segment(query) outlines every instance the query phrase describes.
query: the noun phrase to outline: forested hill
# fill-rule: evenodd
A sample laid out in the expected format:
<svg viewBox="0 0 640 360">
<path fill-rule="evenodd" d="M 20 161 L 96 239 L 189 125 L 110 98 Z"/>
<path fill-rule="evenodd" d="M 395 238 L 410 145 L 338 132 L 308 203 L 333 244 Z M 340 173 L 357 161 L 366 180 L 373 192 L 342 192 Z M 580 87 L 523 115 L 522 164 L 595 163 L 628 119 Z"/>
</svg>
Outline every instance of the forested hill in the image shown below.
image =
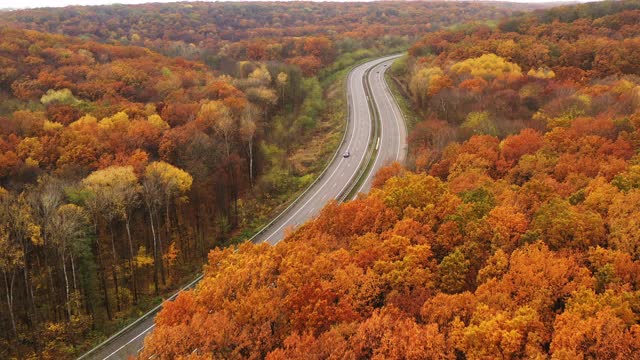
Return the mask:
<svg viewBox="0 0 640 360">
<path fill-rule="evenodd" d="M 13 11 L 0 13 L 0 255 L 0 358 L 71 358 L 139 316 L 199 271 L 210 249 L 245 240 L 297 192 L 306 187 L 321 170 L 340 139 L 346 116 L 345 76 L 350 66 L 362 60 L 405 49 L 423 33 L 469 20 L 489 23 L 514 12 L 504 7 L 471 3 L 286 3 L 190 3 L 129 6 L 72 7 Z"/>
<path fill-rule="evenodd" d="M 236 79 L 216 76 L 206 65 L 186 60 L 169 58 L 142 47 L 109 45 L 65 36 L 4 27 L 0 29 L 0 248 L 3 291 L 1 357 L 41 354 L 46 358 L 71 358 L 76 346 L 111 328 L 121 319 L 149 306 L 160 295 L 183 281 L 184 276 L 198 270 L 204 254 L 219 241 L 216 220 L 229 219 L 227 230 L 241 217 L 230 215 L 235 200 L 251 186 L 252 174 L 262 170 L 262 162 L 256 160 L 252 170 L 247 146 L 263 138 L 265 120 L 281 109 L 277 94 L 287 94 L 290 107 L 297 108 L 310 88 L 302 89 L 300 70 L 284 64 L 245 64 L 246 76 Z M 291 81 L 279 86 L 271 81 L 271 71 Z"/>
<path fill-rule="evenodd" d="M 345 204 L 329 204 L 318 218 L 297 230 L 276 247 L 249 245 L 211 252 L 205 278 L 196 290 L 183 294 L 159 314 L 153 334 L 147 339 L 141 359 L 155 354 L 170 358 L 185 354 L 205 358 L 323 359 L 328 358 L 444 359 L 531 358 L 574 359 L 638 359 L 640 352 L 640 105 L 638 1 L 577 5 L 505 20 L 494 26 L 472 26 L 428 34 L 411 48 L 407 57 L 393 66 L 392 75 L 405 87 L 419 120 L 411 134 L 409 170 L 395 164 L 379 172 L 372 193 Z"/>
<path fill-rule="evenodd" d="M 474 20 L 482 21 L 501 18 L 518 10 L 526 10 L 531 6 L 519 4 L 492 4 L 432 2 L 330 3 L 319 2 L 259 3 L 244 2 L 235 3 L 190 2 L 186 3 L 71 7 L 14 11 L 0 15 L 0 20 L 19 27 L 86 38 L 104 42 L 145 46 L 167 55 L 201 59 L 216 69 L 225 69 L 226 60 L 288 60 L 303 67 L 312 67 L 316 60 L 307 52 L 300 52 L 293 45 L 299 38 L 325 36 L 335 40 L 340 39 L 339 46 L 349 51 L 360 48 L 387 47 L 407 44 L 407 39 L 414 39 L 425 32 Z"/>
<path fill-rule="evenodd" d="M 251 2 L 235 3 L 187 2 L 183 3 L 100 6 L 70 6 L 62 8 L 46 8 L 13 11 L 3 15 L 2 19 L 13 22 L 27 28 L 76 36 L 86 36 L 107 41 L 140 41 L 160 39 L 198 44 L 205 39 L 209 41 L 229 41 L 234 42 L 252 37 L 297 36 L 313 36 L 343 34 L 352 38 L 354 33 L 368 33 L 372 35 L 381 30 L 386 34 L 416 35 L 423 31 L 473 20 L 498 18 L 517 11 L 528 10 L 536 6 L 515 3 L 427 2 L 336 3 L 306 2 L 285 3 L 279 2 Z"/>
</svg>

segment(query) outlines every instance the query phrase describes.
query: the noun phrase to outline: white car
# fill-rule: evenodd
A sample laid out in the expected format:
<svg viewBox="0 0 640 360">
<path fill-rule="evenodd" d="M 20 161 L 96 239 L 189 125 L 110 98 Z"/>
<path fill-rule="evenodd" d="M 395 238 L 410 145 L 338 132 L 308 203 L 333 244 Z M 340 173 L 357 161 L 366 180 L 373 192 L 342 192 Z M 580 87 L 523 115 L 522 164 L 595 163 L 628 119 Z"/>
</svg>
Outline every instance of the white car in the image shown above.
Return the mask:
<svg viewBox="0 0 640 360">
<path fill-rule="evenodd" d="M 348 151 L 344 153 L 343 156 L 345 158 L 351 157 L 350 156 L 350 152 Z"/>
</svg>

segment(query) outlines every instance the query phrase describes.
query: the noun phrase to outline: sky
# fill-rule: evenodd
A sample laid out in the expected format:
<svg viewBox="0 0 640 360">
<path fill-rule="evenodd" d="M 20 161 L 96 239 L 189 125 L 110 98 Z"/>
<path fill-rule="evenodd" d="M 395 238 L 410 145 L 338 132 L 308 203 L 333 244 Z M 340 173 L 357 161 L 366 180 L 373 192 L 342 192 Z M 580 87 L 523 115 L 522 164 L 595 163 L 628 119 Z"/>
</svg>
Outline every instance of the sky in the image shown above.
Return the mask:
<svg viewBox="0 0 640 360">
<path fill-rule="evenodd" d="M 176 0 L 0 0 L 0 8 L 25 8 L 48 7 L 59 7 L 71 5 L 103 5 L 116 3 L 121 4 L 136 4 L 152 2 L 161 2 L 165 3 L 170 2 L 176 2 Z M 516 2 L 526 2 L 535 3 L 548 2 L 552 0 L 509 0 Z"/>
<path fill-rule="evenodd" d="M 48 7 L 60 7 L 72 5 L 105 5 L 117 3 L 120 4 L 138 4 L 152 2 L 161 2 L 165 3 L 172 2 L 176 2 L 176 0 L 0 0 L 0 8 L 25 8 Z"/>
</svg>

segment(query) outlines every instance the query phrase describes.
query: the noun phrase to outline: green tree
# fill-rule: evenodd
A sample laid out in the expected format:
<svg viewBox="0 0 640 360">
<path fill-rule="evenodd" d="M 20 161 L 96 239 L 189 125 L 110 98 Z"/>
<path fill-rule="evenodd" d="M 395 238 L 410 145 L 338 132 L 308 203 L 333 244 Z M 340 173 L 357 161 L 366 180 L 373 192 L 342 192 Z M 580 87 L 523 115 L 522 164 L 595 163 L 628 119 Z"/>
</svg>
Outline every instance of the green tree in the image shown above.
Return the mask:
<svg viewBox="0 0 640 360">
<path fill-rule="evenodd" d="M 452 294 L 464 291 L 466 286 L 466 280 L 470 265 L 470 261 L 466 259 L 463 253 L 460 249 L 456 249 L 444 258 L 437 268 L 440 276 L 440 288 L 445 292 Z"/>
<path fill-rule="evenodd" d="M 470 112 L 461 126 L 462 129 L 466 130 L 475 135 L 482 134 L 494 136 L 498 136 L 498 131 L 496 126 L 492 119 L 490 118 L 490 114 L 485 111 L 483 112 Z"/>
</svg>

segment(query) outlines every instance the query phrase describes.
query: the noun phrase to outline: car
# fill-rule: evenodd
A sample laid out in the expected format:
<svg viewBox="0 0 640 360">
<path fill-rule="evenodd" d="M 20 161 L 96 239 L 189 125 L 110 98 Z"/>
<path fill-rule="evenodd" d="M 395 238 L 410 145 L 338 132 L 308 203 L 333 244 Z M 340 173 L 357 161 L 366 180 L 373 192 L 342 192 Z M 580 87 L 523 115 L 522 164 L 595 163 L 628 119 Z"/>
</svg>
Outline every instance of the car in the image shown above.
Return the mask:
<svg viewBox="0 0 640 360">
<path fill-rule="evenodd" d="M 345 158 L 351 157 L 350 156 L 350 152 L 348 151 L 344 153 L 343 156 Z"/>
</svg>

